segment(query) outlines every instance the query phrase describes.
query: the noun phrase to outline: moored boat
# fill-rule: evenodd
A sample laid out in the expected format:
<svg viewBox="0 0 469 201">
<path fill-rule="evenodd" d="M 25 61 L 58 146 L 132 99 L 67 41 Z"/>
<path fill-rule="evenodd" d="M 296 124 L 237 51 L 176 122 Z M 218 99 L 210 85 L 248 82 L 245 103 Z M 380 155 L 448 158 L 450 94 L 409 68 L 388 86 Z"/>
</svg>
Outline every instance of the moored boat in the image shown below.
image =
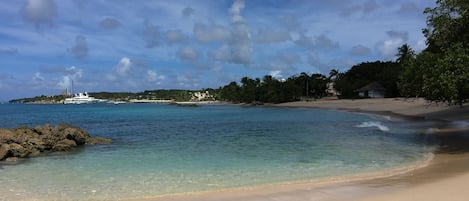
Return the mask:
<svg viewBox="0 0 469 201">
<path fill-rule="evenodd" d="M 71 97 L 70 98 L 66 98 L 63 103 L 66 104 L 83 104 L 96 103 L 100 102 L 100 99 L 97 99 L 93 97 L 89 96 L 90 95 L 86 92 L 82 93 L 75 94 Z"/>
</svg>

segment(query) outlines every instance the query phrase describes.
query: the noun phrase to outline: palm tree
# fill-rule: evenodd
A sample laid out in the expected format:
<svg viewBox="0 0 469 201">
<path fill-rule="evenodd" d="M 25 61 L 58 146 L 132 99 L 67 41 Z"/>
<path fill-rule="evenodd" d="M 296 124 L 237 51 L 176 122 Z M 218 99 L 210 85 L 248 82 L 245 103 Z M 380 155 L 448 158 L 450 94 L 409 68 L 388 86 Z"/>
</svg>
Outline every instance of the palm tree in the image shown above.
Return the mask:
<svg viewBox="0 0 469 201">
<path fill-rule="evenodd" d="M 399 47 L 398 49 L 398 53 L 395 55 L 399 58 L 396 59 L 396 62 L 401 64 L 409 59 L 414 57 L 415 55 L 415 53 L 410 46 L 406 43 Z"/>
<path fill-rule="evenodd" d="M 335 81 L 335 80 L 337 77 L 339 73 L 339 70 L 337 69 L 331 69 L 331 72 L 330 70 L 328 80 L 331 81 Z"/>
</svg>

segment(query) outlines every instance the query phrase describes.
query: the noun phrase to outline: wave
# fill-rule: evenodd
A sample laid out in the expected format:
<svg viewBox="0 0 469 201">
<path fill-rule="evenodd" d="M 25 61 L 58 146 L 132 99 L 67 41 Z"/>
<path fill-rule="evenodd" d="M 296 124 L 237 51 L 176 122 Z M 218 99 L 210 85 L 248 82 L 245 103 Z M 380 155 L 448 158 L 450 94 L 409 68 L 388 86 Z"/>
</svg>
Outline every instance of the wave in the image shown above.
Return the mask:
<svg viewBox="0 0 469 201">
<path fill-rule="evenodd" d="M 469 121 L 459 120 L 461 121 L 454 121 L 453 120 L 452 125 L 459 128 L 469 128 Z"/>
<path fill-rule="evenodd" d="M 362 128 L 375 127 L 380 130 L 384 132 L 386 132 L 390 130 L 389 127 L 388 127 L 384 125 L 380 122 L 362 122 L 361 124 L 354 126 L 357 127 Z"/>
</svg>

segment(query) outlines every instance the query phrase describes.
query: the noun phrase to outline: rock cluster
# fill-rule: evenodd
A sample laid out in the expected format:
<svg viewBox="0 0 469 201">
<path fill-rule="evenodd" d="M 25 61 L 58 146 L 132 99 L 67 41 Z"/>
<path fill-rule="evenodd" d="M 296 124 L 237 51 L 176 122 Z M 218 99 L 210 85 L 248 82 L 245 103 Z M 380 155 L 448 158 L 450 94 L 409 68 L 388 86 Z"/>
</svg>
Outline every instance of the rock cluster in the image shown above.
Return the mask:
<svg viewBox="0 0 469 201">
<path fill-rule="evenodd" d="M 99 137 L 91 137 L 88 132 L 76 126 L 64 124 L 60 124 L 55 127 L 53 127 L 47 123 L 46 125 L 33 127 L 21 127 L 14 129 L 4 129 L 0 128 L 0 160 L 14 161 L 18 158 L 20 158 L 36 156 L 44 152 L 59 152 L 70 151 L 78 146 L 88 144 L 100 144 L 111 143 L 110 139 Z"/>
</svg>

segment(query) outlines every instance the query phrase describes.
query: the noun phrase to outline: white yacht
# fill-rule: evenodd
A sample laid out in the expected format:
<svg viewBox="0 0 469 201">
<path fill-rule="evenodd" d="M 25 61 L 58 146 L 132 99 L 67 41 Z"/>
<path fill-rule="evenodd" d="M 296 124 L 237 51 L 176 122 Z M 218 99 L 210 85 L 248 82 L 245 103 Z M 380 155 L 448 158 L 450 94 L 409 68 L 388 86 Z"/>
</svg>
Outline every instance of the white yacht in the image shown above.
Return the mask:
<svg viewBox="0 0 469 201">
<path fill-rule="evenodd" d="M 97 99 L 93 97 L 89 96 L 87 92 L 82 93 L 75 94 L 70 98 L 66 98 L 63 103 L 66 104 L 81 104 L 96 103 L 100 101 L 100 99 Z"/>
</svg>

